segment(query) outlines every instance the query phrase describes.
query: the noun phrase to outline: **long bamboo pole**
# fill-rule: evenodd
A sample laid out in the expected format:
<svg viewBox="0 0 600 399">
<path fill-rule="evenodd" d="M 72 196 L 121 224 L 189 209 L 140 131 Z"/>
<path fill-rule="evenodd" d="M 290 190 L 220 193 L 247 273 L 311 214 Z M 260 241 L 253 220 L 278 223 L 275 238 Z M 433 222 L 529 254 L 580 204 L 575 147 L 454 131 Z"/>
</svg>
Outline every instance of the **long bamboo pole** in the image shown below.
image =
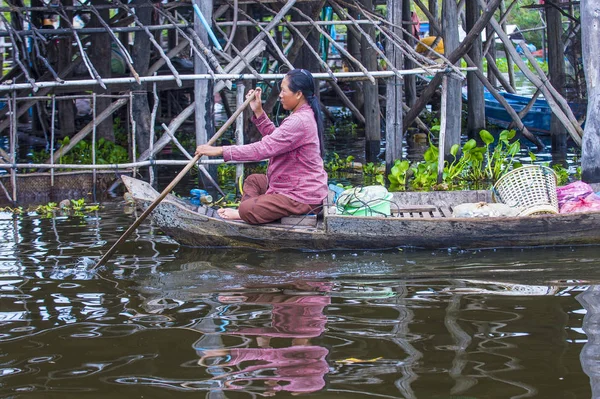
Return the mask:
<svg viewBox="0 0 600 399">
<path fill-rule="evenodd" d="M 214 80 L 218 81 L 227 80 L 258 80 L 253 74 L 243 73 L 229 73 L 225 74 L 215 74 L 212 76 L 209 74 L 192 74 L 178 75 L 182 81 L 205 80 Z M 35 82 L 39 88 L 85 86 L 92 86 L 98 84 L 94 79 L 83 79 L 81 80 L 71 80 L 61 83 L 53 81 L 47 81 Z M 400 70 L 399 75 L 417 74 L 432 75 L 439 72 L 445 72 L 447 66 L 443 65 L 438 65 L 437 67 L 417 68 L 409 70 Z M 339 80 L 368 80 L 368 77 L 362 72 L 334 72 L 334 77 Z M 155 76 L 146 76 L 140 77 L 140 82 L 165 82 L 177 80 L 173 75 L 157 75 Z M 31 85 L 24 83 L 0 84 L 0 92 L 6 92 L 24 89 L 31 89 Z M 120 78 L 107 78 L 102 80 L 106 84 L 115 84 L 134 83 L 137 81 L 132 77 L 124 77 Z M 393 71 L 371 71 L 370 75 L 375 78 L 385 78 L 397 75 L 399 74 Z M 267 73 L 269 74 L 260 74 L 261 80 L 280 80 L 284 78 L 286 74 Z M 314 78 L 320 80 L 328 80 L 332 79 L 328 73 L 321 72 L 312 74 Z M 465 71 L 470 69 L 460 68 L 460 70 Z"/>
<path fill-rule="evenodd" d="M 441 92 L 440 119 L 440 126 L 438 148 L 438 157 L 437 180 L 438 184 L 442 183 L 443 179 L 443 174 L 445 159 L 445 140 L 447 124 L 448 79 L 447 75 L 442 75 Z"/>
<path fill-rule="evenodd" d="M 179 173 L 175 178 L 145 210 L 140 216 L 121 236 L 91 270 L 93 270 L 105 264 L 110 258 L 117 248 L 146 218 L 171 191 L 195 164 L 200 159 L 201 155 L 196 155 Z M 229 127 L 250 103 L 254 97 L 250 96 L 232 115 L 212 138 L 208 141 L 207 145 L 213 145 L 216 141 Z"/>
</svg>

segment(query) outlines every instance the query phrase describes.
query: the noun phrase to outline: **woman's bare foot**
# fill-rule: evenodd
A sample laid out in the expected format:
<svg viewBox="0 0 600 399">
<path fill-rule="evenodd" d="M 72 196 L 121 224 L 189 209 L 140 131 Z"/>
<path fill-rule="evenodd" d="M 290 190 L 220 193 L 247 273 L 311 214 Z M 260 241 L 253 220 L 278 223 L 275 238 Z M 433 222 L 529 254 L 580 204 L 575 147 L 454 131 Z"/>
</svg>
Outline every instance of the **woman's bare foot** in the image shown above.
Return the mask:
<svg viewBox="0 0 600 399">
<path fill-rule="evenodd" d="M 241 220 L 241 218 L 237 209 L 227 208 L 222 208 L 217 210 L 218 215 L 222 218 L 224 219 L 233 220 Z"/>
</svg>

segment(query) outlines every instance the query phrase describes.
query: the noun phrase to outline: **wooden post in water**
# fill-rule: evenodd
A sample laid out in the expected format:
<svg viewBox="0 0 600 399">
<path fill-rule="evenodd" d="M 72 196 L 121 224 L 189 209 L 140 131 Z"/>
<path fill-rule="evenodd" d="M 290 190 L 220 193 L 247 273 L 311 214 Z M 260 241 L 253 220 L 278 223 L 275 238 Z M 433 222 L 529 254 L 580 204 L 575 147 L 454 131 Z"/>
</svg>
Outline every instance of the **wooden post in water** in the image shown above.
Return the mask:
<svg viewBox="0 0 600 399">
<path fill-rule="evenodd" d="M 487 55 L 495 62 L 496 60 L 495 37 L 495 31 L 489 24 L 486 28 L 486 48 L 488 48 L 487 54 L 483 53 L 483 57 L 487 57 Z M 492 70 L 488 66 L 487 77 L 492 86 L 497 87 L 498 82 L 496 76 Z M 489 47 L 487 46 L 490 42 Z"/>
<path fill-rule="evenodd" d="M 417 95 L 416 88 L 416 76 L 412 74 L 408 74 L 404 76 L 404 89 L 406 100 L 406 104 L 410 107 L 415 103 Z M 408 24 L 412 22 L 411 9 L 412 0 L 403 0 L 402 3 L 401 17 L 403 22 L 403 26 L 407 31 L 412 33 L 415 25 Z M 405 32 L 403 35 L 404 40 L 413 47 L 416 45 L 416 38 L 412 35 Z M 415 65 L 408 57 L 404 57 L 404 69 L 407 70 L 413 69 Z M 388 4 L 388 13 L 392 12 Z M 403 64 L 394 64 L 398 66 Z"/>
<path fill-rule="evenodd" d="M 598 359 L 600 355 L 600 325 L 598 321 L 600 318 L 600 285 L 590 285 L 586 290 L 574 297 L 582 306 L 585 311 L 582 324 L 582 329 L 587 337 L 579 355 L 582 369 L 589 377 L 591 388 L 591 397 L 596 398 L 600 397 L 600 371 L 598 368 Z M 582 0 L 581 5 L 585 2 L 590 0 Z"/>
<path fill-rule="evenodd" d="M 196 136 L 196 144 L 198 145 L 207 143 L 209 139 L 214 133 L 213 111 L 214 97 L 212 87 L 213 83 L 209 80 L 194 80 L 194 87 L 195 108 L 194 113 Z M 197 5 L 205 19 L 209 24 L 212 20 L 213 0 L 194 0 L 193 3 Z M 208 31 L 202 24 L 198 16 L 195 14 L 194 23 L 194 30 L 206 46 L 210 47 Z M 199 74 L 208 73 L 207 68 L 197 55 L 194 55 L 194 73 Z"/>
<path fill-rule="evenodd" d="M 403 79 L 397 76 L 394 76 L 386 80 L 386 132 L 386 153 L 385 157 L 386 165 L 386 170 L 389 172 L 396 159 L 402 159 L 402 140 L 404 132 L 403 129 L 403 111 L 402 107 L 403 97 Z M 387 0 L 388 20 L 392 25 L 392 30 L 395 34 L 400 34 L 400 29 L 393 26 L 398 26 L 402 18 L 402 8 L 403 0 Z M 386 55 L 391 62 L 397 66 L 402 65 L 402 54 L 396 46 L 388 45 L 386 48 Z"/>
<path fill-rule="evenodd" d="M 439 4 L 438 0 L 428 0 L 428 8 L 430 12 L 435 18 L 435 24 L 430 23 L 429 34 L 439 36 L 443 32 L 439 32 L 431 25 L 435 26 L 439 26 Z M 448 52 L 445 53 L 448 54 Z"/>
<path fill-rule="evenodd" d="M 557 7 L 561 7 L 559 1 L 555 0 L 547 0 L 545 9 L 547 22 L 548 40 L 547 39 L 548 53 L 548 68 L 550 81 L 552 85 L 560 94 L 564 96 L 565 73 L 564 48 L 562 38 L 563 31 L 561 13 Z M 551 150 L 553 163 L 561 164 L 565 164 L 567 153 L 567 136 L 565 128 L 555 114 L 552 114 L 550 131 L 551 135 Z"/>
<path fill-rule="evenodd" d="M 381 132 L 380 111 L 378 88 L 378 84 L 373 84 L 368 81 L 362 83 L 365 105 L 364 103 L 365 131 L 365 157 L 367 162 L 376 162 L 380 149 Z M 360 41 L 361 47 L 361 62 L 368 71 L 377 71 L 377 54 L 363 34 Z M 371 25 L 367 25 L 364 29 L 374 42 L 375 39 L 375 27 Z M 360 0 L 360 2 L 366 10 L 373 10 L 373 0 Z"/>
<path fill-rule="evenodd" d="M 111 39 L 108 33 L 102 33 L 91 35 L 92 43 L 89 50 L 91 53 L 90 55 L 94 61 L 94 65 L 99 75 L 103 78 L 111 78 L 111 58 L 112 54 L 111 45 Z M 98 136 L 110 141 L 114 141 L 113 121 L 111 116 L 96 127 Z M 107 22 L 110 20 L 109 9 L 100 9 L 97 16 L 92 13 L 90 24 L 93 27 L 101 27 L 100 17 Z M 111 106 L 111 98 L 95 96 L 95 109 L 98 114 Z M 110 94 L 110 85 L 106 89 L 96 86 L 93 93 L 100 94 Z M 93 4 L 108 4 L 107 0 L 95 0 Z"/>
<path fill-rule="evenodd" d="M 443 179 L 444 162 L 445 158 L 445 154 L 443 150 L 446 146 L 446 139 L 448 115 L 448 78 L 445 74 L 442 78 L 441 93 L 440 118 L 440 126 L 438 148 L 439 149 L 438 156 L 437 184 L 442 183 Z M 453 2 L 455 0 L 449 0 Z"/>
<path fill-rule="evenodd" d="M 241 112 L 236 121 L 236 129 L 235 133 L 236 145 L 244 145 L 244 114 Z M 244 104 L 245 87 L 244 83 L 239 82 L 236 87 L 237 90 L 236 95 L 236 105 L 238 109 Z M 244 177 L 244 164 L 239 162 L 236 166 L 236 183 L 239 179 Z M 223 101 L 226 101 L 226 99 L 223 95 Z"/>
<path fill-rule="evenodd" d="M 485 114 L 484 87 L 474 70 L 467 73 L 468 104 L 467 133 L 469 138 L 479 139 L 479 134 L 480 130 L 485 129 Z M 477 0 L 466 0 L 466 17 L 467 32 L 475 25 L 481 14 L 481 9 Z M 477 68 L 482 68 L 482 43 L 480 34 L 474 41 L 468 53 L 469 56 Z"/>
<path fill-rule="evenodd" d="M 60 132 L 63 137 L 67 136 L 71 138 L 75 132 L 75 114 L 73 105 L 71 100 L 63 100 L 56 103 L 58 110 L 58 115 L 60 128 Z M 57 71 L 61 71 L 67 68 L 72 61 L 73 53 L 72 39 L 69 37 L 59 39 L 57 44 L 58 50 L 58 56 L 56 68 Z M 70 26 L 68 22 L 64 21 L 64 17 L 60 17 L 60 28 L 66 28 Z M 65 6 L 73 6 L 73 0 L 66 0 L 61 3 Z M 71 10 L 65 10 L 65 14 L 72 19 L 73 13 Z M 52 125 L 51 130 L 54 128 Z"/>
<path fill-rule="evenodd" d="M 582 0 L 580 5 L 582 49 L 583 63 L 587 86 L 588 103 L 585 129 L 582 141 L 582 157 L 581 161 L 582 171 L 582 180 L 591 183 L 600 182 L 600 139 L 600 57 L 598 57 L 598 49 L 600 49 L 600 15 L 598 11 L 598 2 L 593 0 Z"/>
<path fill-rule="evenodd" d="M 348 52 L 356 59 L 360 59 L 360 37 L 356 35 L 357 31 L 349 28 L 346 35 Z M 352 101 L 356 108 L 364 112 L 364 108 L 363 108 L 365 100 L 362 91 L 362 87 L 363 83 L 358 81 L 351 81 L 350 85 L 352 89 Z M 348 12 L 351 17 L 355 19 L 359 19 L 358 11 L 353 7 L 349 7 Z M 349 70 L 354 70 L 351 63 L 347 60 L 345 61 Z"/>
<path fill-rule="evenodd" d="M 148 83 L 132 83 L 132 91 L 131 116 L 135 124 L 132 124 L 132 129 L 136 145 L 142 152 L 149 148 L 150 139 L 149 135 L 155 133 L 150 131 L 150 124 L 151 116 L 147 93 Z M 132 51 L 133 64 L 140 76 L 144 76 L 147 72 L 149 67 L 151 48 L 150 37 L 139 30 L 134 37 L 134 45 Z M 140 7 L 136 9 L 136 15 L 140 23 L 147 25 L 151 25 L 152 13 L 151 7 Z M 137 5 L 146 4 L 145 0 L 133 0 L 130 4 Z"/>
<path fill-rule="evenodd" d="M 510 86 L 514 88 L 516 87 L 514 75 L 514 66 L 513 59 L 508 55 L 506 51 L 505 50 L 506 55 L 506 59 L 508 70 L 508 74 L 510 85 Z M 504 15 L 506 8 L 504 2 L 504 0 L 502 0 L 500 4 L 500 15 Z M 502 19 L 501 24 L 502 29 L 506 34 L 506 22 Z"/>
<path fill-rule="evenodd" d="M 448 77 L 446 97 L 447 95 L 446 127 L 444 147 L 440 147 L 438 151 L 443 152 L 444 156 L 448 156 L 450 152 L 450 148 L 455 144 L 460 144 L 461 134 L 461 120 L 462 104 L 461 81 L 451 77 Z M 459 47 L 458 14 L 458 9 L 456 0 L 448 0 L 443 3 L 442 10 L 442 26 L 445 54 L 451 54 Z"/>
</svg>

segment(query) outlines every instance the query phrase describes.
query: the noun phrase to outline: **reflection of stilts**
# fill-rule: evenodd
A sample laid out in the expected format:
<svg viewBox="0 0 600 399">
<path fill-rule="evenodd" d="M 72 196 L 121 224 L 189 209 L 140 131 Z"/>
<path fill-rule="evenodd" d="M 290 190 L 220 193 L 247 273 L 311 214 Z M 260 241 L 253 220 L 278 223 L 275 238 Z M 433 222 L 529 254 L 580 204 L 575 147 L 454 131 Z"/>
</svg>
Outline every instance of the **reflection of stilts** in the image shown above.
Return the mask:
<svg viewBox="0 0 600 399">
<path fill-rule="evenodd" d="M 472 341 L 472 337 L 461 328 L 458 320 L 460 316 L 460 309 L 461 295 L 453 295 L 447 308 L 444 323 L 453 338 L 455 342 L 455 356 L 452 363 L 452 366 L 449 371 L 450 376 L 455 380 L 455 385 L 451 390 L 452 395 L 458 394 L 467 390 L 478 383 L 475 378 L 462 375 L 467 362 L 467 349 Z M 454 285 L 464 286 L 464 282 L 460 280 L 456 280 Z"/>
<path fill-rule="evenodd" d="M 403 361 L 401 366 L 399 366 L 402 371 L 402 377 L 395 381 L 395 384 L 404 397 L 408 399 L 416 397 L 411 387 L 411 383 L 419 377 L 413 369 L 413 367 L 424 355 L 414 347 L 407 338 L 410 332 L 408 327 L 414 318 L 414 314 L 410 307 L 406 302 L 405 299 L 409 292 L 404 283 L 394 289 L 397 294 L 397 310 L 399 313 L 398 322 L 394 328 L 392 341 L 396 343 L 407 354 L 407 358 Z"/>
<path fill-rule="evenodd" d="M 222 333 L 229 322 L 220 316 L 227 310 L 228 306 L 224 306 L 211 298 L 206 298 L 203 302 L 211 307 L 208 314 L 198 323 L 191 327 L 191 328 L 204 334 L 191 345 L 201 359 L 206 350 L 210 350 L 223 348 Z M 220 399 L 226 397 L 220 386 L 216 386 L 207 393 L 207 399 Z M 215 366 L 207 368 L 207 372 L 215 377 L 222 375 L 225 372 L 222 367 Z"/>
<path fill-rule="evenodd" d="M 587 312 L 583 320 L 582 328 L 587 336 L 587 341 L 583 347 L 580 355 L 580 359 L 583 371 L 589 376 L 592 394 L 592 398 L 596 399 L 600 397 L 600 363 L 600 286 L 595 285 L 589 287 L 586 291 L 576 296 L 576 298 L 581 304 Z"/>
</svg>

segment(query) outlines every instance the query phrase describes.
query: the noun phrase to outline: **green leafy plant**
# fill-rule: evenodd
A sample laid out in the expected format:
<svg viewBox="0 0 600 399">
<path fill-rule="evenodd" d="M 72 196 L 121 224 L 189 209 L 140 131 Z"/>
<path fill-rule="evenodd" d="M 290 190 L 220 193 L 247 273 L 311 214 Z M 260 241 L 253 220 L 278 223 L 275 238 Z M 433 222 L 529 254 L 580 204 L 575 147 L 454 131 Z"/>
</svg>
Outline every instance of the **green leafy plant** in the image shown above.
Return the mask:
<svg viewBox="0 0 600 399">
<path fill-rule="evenodd" d="M 510 142 L 516 134 L 516 130 L 504 130 L 499 134 L 498 143 L 492 151 L 491 146 L 495 140 L 491 133 L 486 130 L 482 130 L 479 135 L 485 144 L 485 152 L 486 156 L 485 173 L 484 175 L 487 180 L 494 182 L 496 181 L 513 166 L 515 156 L 520 152 L 520 141 Z"/>
<path fill-rule="evenodd" d="M 125 163 L 129 161 L 127 149 L 103 138 L 101 138 L 97 141 L 95 150 L 96 158 L 96 164 L 112 164 Z M 79 142 L 65 154 L 59 158 L 59 163 L 64 164 L 92 164 L 92 145 L 90 141 L 83 140 Z M 59 141 L 61 148 L 66 147 L 70 142 L 69 136 Z"/>
<path fill-rule="evenodd" d="M 384 178 L 385 170 L 385 164 L 383 163 L 376 164 L 372 162 L 369 162 L 362 166 L 363 177 L 363 181 L 364 185 L 385 185 L 385 176 Z"/>
<path fill-rule="evenodd" d="M 449 151 L 453 161 L 444 161 L 444 166 L 442 170 L 441 183 L 438 183 L 438 172 L 439 150 L 432 142 L 424 154 L 424 160 L 410 166 L 408 161 L 401 161 L 397 160 L 388 177 L 391 191 L 397 191 L 409 188 L 413 190 L 450 190 L 470 188 L 471 186 L 487 182 L 492 183 L 496 181 L 506 172 L 521 165 L 514 158 L 520 150 L 519 141 L 511 142 L 516 132 L 506 130 L 500 133 L 497 143 L 492 135 L 487 130 L 483 130 L 479 133 L 484 146 L 477 146 L 477 142 L 473 139 L 467 141 L 463 146 L 453 145 Z"/>
<path fill-rule="evenodd" d="M 54 212 L 59 209 L 58 204 L 53 202 L 50 202 L 45 205 L 40 205 L 35 208 L 35 212 L 46 218 L 51 218 L 54 216 Z"/>
<path fill-rule="evenodd" d="M 564 185 L 569 183 L 570 177 L 569 171 L 563 166 L 559 164 L 555 164 L 551 166 L 557 176 L 557 185 L 559 186 Z"/>
<path fill-rule="evenodd" d="M 354 156 L 348 156 L 345 158 L 341 158 L 338 154 L 334 152 L 329 160 L 325 163 L 324 167 L 327 172 L 333 174 L 341 170 L 350 168 L 351 164 L 354 160 Z"/>
<path fill-rule="evenodd" d="M 225 184 L 226 182 L 231 180 L 235 178 L 236 172 L 236 166 L 232 164 L 227 164 L 223 163 L 218 165 L 217 170 L 217 178 L 220 185 Z"/>
<path fill-rule="evenodd" d="M 394 165 L 391 169 L 388 175 L 388 179 L 390 182 L 390 191 L 404 191 L 407 186 L 407 173 L 410 168 L 410 162 L 407 160 L 395 160 Z"/>
<path fill-rule="evenodd" d="M 59 205 L 63 211 L 67 211 L 72 210 L 76 216 L 83 216 L 87 212 L 92 212 L 97 210 L 100 208 L 98 204 L 87 204 L 83 198 L 78 199 L 72 199 L 68 201 L 64 201 Z"/>
<path fill-rule="evenodd" d="M 0 207 L 0 212 L 8 212 L 12 213 L 16 215 L 20 215 L 26 212 L 25 211 L 21 206 L 13 208 L 14 207 Z"/>
<path fill-rule="evenodd" d="M 385 165 L 382 163 L 376 164 L 372 162 L 367 162 L 362 168 L 363 174 L 368 175 L 374 176 L 383 174 L 385 169 Z"/>
</svg>

